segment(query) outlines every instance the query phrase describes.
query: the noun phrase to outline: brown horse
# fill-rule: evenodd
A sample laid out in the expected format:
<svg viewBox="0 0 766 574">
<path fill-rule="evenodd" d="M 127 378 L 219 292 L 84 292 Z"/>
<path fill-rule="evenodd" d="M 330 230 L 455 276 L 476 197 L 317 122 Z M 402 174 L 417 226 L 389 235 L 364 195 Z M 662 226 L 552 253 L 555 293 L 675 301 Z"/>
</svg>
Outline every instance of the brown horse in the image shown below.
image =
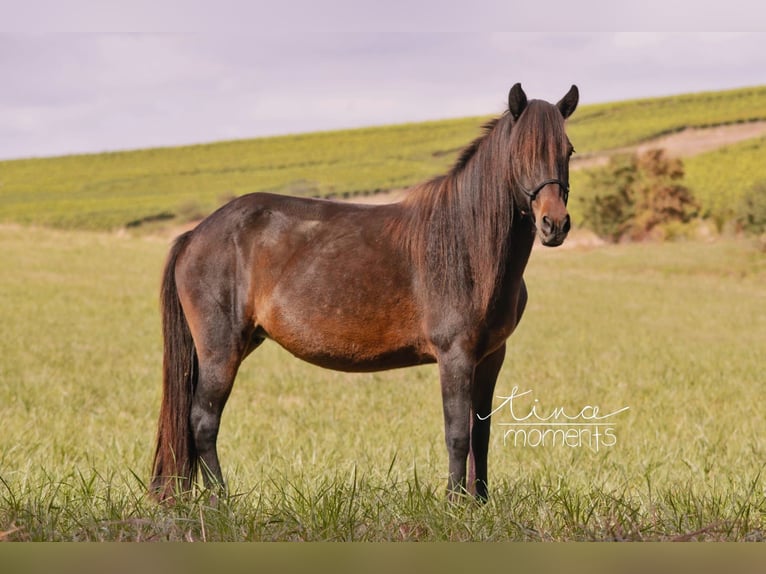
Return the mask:
<svg viewBox="0 0 766 574">
<path fill-rule="evenodd" d="M 576 85 L 555 105 L 527 98 L 519 83 L 510 89 L 508 111 L 487 125 L 484 134 L 466 148 L 448 174 L 413 187 L 401 203 L 373 206 L 255 193 L 232 200 L 175 241 L 166 264 L 161 296 L 164 341 L 163 390 L 151 489 L 160 500 L 192 487 L 199 463 L 206 487 L 224 487 L 216 446 L 221 416 L 241 362 L 266 339 L 272 339 L 299 358 L 319 366 L 344 371 L 374 371 L 437 362 L 439 368 L 449 466 L 449 493 L 468 490 L 483 500 L 487 495 L 487 458 L 493 390 L 505 356 L 505 343 L 521 318 L 528 297 L 522 276 L 537 232 L 543 245 L 560 246 L 571 227 L 567 209 L 569 159 L 573 151 L 563 125 L 579 103 Z M 470 454 L 470 481 L 466 483 L 466 461 Z"/>
</svg>

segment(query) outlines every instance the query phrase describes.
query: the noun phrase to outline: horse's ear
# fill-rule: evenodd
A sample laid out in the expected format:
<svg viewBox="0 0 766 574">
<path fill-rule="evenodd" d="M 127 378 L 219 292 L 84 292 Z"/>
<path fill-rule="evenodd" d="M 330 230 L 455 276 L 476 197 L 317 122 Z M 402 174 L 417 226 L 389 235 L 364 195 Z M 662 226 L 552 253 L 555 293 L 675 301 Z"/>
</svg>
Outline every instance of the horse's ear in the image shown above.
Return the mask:
<svg viewBox="0 0 766 574">
<path fill-rule="evenodd" d="M 508 101 L 509 105 L 509 110 L 514 119 L 516 121 L 527 106 L 527 98 L 522 88 L 520 83 L 514 84 L 509 93 Z"/>
<path fill-rule="evenodd" d="M 579 91 L 576 85 L 572 85 L 569 91 L 556 105 L 565 119 L 569 117 L 576 109 L 579 99 Z"/>
</svg>

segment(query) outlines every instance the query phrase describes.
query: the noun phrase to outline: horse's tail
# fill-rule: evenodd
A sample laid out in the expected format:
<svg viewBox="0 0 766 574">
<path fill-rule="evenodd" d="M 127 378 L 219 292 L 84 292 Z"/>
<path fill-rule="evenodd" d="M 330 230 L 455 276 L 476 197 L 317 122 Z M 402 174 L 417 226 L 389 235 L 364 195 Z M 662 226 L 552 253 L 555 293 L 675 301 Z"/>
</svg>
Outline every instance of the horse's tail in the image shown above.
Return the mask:
<svg viewBox="0 0 766 574">
<path fill-rule="evenodd" d="M 176 262 L 190 239 L 191 231 L 177 238 L 170 251 L 164 272 L 160 296 L 164 344 L 163 363 L 163 389 L 152 475 L 151 488 L 152 494 L 160 500 L 172 499 L 177 491 L 190 491 L 197 471 L 197 454 L 190 423 L 190 414 L 193 394 L 197 381 L 197 356 L 190 330 L 179 299 L 175 277 Z"/>
</svg>

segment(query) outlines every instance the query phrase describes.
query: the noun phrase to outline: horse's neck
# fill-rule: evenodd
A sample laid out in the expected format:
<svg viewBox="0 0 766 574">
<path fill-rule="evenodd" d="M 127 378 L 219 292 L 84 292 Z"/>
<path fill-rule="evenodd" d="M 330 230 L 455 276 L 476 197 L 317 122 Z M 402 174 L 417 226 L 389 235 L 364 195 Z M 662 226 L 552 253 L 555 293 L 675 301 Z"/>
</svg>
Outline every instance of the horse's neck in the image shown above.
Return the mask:
<svg viewBox="0 0 766 574">
<path fill-rule="evenodd" d="M 521 279 L 532 251 L 535 239 L 535 225 L 529 217 L 517 212 L 515 212 L 510 234 L 508 239 L 509 243 L 506 253 L 505 275 L 501 289 L 511 288 L 511 285 Z"/>
</svg>

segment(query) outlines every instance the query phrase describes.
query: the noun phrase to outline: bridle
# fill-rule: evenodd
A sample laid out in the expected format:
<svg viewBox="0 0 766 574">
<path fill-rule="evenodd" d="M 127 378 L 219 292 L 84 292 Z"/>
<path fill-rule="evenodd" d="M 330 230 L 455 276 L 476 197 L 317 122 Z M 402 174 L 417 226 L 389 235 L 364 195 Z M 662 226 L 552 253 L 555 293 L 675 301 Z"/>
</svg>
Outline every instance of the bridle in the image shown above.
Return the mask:
<svg viewBox="0 0 766 574">
<path fill-rule="evenodd" d="M 556 178 L 551 178 L 543 181 L 530 191 L 521 186 L 519 186 L 521 190 L 529 199 L 530 206 L 535 200 L 540 191 L 547 185 L 554 183 L 559 185 L 560 196 L 566 206 L 568 201 L 569 189 L 568 184 L 561 180 Z"/>
</svg>

